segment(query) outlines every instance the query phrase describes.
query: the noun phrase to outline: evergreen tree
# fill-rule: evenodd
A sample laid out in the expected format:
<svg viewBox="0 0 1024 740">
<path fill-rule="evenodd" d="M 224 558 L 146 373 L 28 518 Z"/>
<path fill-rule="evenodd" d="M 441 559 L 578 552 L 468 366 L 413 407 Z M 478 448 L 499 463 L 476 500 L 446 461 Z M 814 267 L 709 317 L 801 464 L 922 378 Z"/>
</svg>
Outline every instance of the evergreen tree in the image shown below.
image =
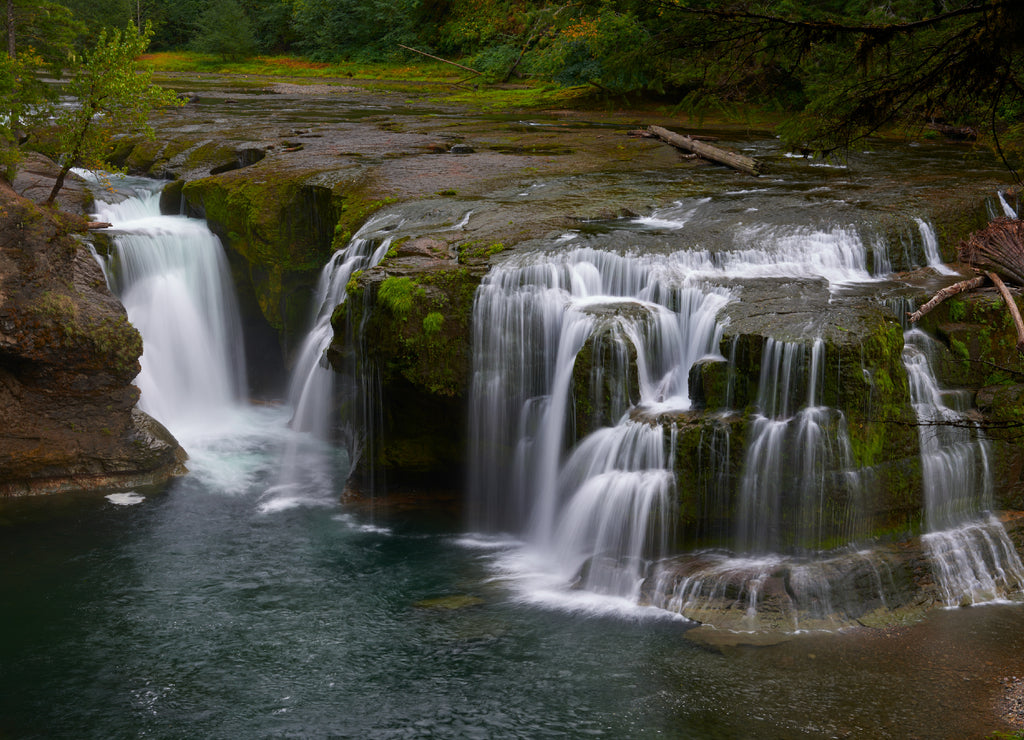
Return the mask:
<svg viewBox="0 0 1024 740">
<path fill-rule="evenodd" d="M 236 0 L 212 0 L 200 19 L 198 27 L 198 36 L 193 44 L 194 50 L 218 55 L 225 60 L 238 60 L 254 55 L 256 47 L 256 42 L 251 21 Z"/>
</svg>

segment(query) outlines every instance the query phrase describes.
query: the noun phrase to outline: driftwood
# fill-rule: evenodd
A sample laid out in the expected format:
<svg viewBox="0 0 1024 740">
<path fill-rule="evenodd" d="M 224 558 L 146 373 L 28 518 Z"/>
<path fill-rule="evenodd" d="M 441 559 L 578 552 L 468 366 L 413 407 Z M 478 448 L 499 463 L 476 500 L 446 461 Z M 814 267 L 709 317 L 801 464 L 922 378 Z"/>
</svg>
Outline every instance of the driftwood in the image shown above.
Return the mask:
<svg viewBox="0 0 1024 740">
<path fill-rule="evenodd" d="M 109 228 L 113 225 L 109 222 L 95 221 L 91 221 L 86 224 L 86 228 L 89 230 L 95 230 Z"/>
<path fill-rule="evenodd" d="M 938 291 L 928 302 L 924 304 L 913 313 L 908 314 L 908 319 L 910 323 L 915 323 L 928 313 L 947 299 L 955 295 L 965 291 L 980 287 L 985 283 L 987 277 L 980 275 L 973 278 L 962 281 L 951 285 Z"/>
<path fill-rule="evenodd" d="M 1008 218 L 1000 218 L 992 221 L 984 228 L 974 233 L 959 245 L 958 255 L 961 262 L 971 267 L 982 274 L 949 286 L 937 292 L 933 298 L 909 316 L 910 323 L 916 322 L 944 300 L 955 294 L 981 286 L 988 280 L 996 287 L 1004 301 L 1016 328 L 1018 352 L 1024 355 L 1024 323 L 1014 297 L 1006 283 L 1011 283 L 1019 287 L 1024 287 L 1024 221 Z"/>
<path fill-rule="evenodd" d="M 438 61 L 457 67 L 478 76 L 483 74 L 482 72 L 460 64 L 413 48 L 402 44 L 395 44 L 399 47 Z"/>
<path fill-rule="evenodd" d="M 1013 296 L 1001 278 L 995 272 L 988 272 L 987 275 L 996 286 L 1000 293 L 1014 322 L 1017 332 L 1018 339 L 1016 347 L 1020 353 L 1024 353 L 1024 322 L 1022 318 Z"/>
<path fill-rule="evenodd" d="M 994 272 L 1008 282 L 1018 286 L 1024 286 L 1024 222 L 1019 219 L 1000 218 L 992 221 L 984 228 L 974 233 L 959 245 L 959 257 L 960 261 L 982 272 Z"/>
<path fill-rule="evenodd" d="M 692 137 L 681 135 L 659 126 L 652 125 L 647 129 L 660 139 L 673 146 L 695 154 L 701 157 L 727 166 L 754 176 L 760 175 L 761 164 L 752 158 L 696 140 Z"/>
</svg>

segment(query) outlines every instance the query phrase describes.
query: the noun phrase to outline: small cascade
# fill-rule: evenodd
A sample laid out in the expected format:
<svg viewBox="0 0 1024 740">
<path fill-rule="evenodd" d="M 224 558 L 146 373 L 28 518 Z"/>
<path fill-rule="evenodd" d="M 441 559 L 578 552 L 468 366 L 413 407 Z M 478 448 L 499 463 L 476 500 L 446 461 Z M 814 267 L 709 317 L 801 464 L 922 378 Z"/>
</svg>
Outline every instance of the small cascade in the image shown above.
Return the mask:
<svg viewBox="0 0 1024 740">
<path fill-rule="evenodd" d="M 997 191 L 997 197 L 1005 217 L 1016 219 L 1018 216 L 1017 212 L 1007 201 L 1002 191 Z"/>
<path fill-rule="evenodd" d="M 920 218 L 915 218 L 922 241 L 927 266 L 931 268 L 940 274 L 949 275 L 959 274 L 944 264 L 939 251 L 937 236 L 932 225 Z"/>
<path fill-rule="evenodd" d="M 672 443 L 660 426 L 630 419 L 631 408 L 650 412 L 689 408 L 688 373 L 695 360 L 716 352 L 722 332 L 714 317 L 729 298 L 727 291 L 687 284 L 685 266 L 666 256 L 625 257 L 586 248 L 558 255 L 511 261 L 492 270 L 478 291 L 474 312 L 474 369 L 471 402 L 471 524 L 480 531 L 514 531 L 558 569 L 566 583 L 578 576 L 580 585 L 591 590 L 636 599 L 649 561 L 665 553 L 673 506 L 674 479 L 669 467 Z M 636 385 L 610 390 L 604 404 L 605 422 L 576 444 L 572 421 L 577 392 L 591 395 L 587 380 L 599 378 Z M 613 380 L 594 366 L 588 372 L 578 367 L 584 346 L 593 363 L 601 345 L 610 346 L 617 365 L 632 364 L 634 369 Z"/>
<path fill-rule="evenodd" d="M 288 398 L 294 410 L 292 425 L 298 431 L 310 432 L 319 439 L 327 439 L 331 415 L 334 372 L 325 365 L 324 354 L 333 337 L 331 317 L 337 306 L 345 301 L 348 281 L 355 272 L 373 267 L 383 258 L 391 244 L 391 238 L 381 238 L 378 233 L 385 224 L 394 229 L 395 224 L 384 215 L 369 220 L 351 239 L 346 247 L 337 251 L 323 268 L 319 279 L 313 304 L 314 308 L 310 321 L 310 328 L 299 350 L 289 382 Z"/>
<path fill-rule="evenodd" d="M 396 216 L 374 216 L 362 226 L 343 249 L 337 251 L 321 271 L 314 299 L 309 329 L 300 347 L 290 375 L 288 397 L 293 413 L 290 425 L 295 434 L 287 440 L 277 483 L 266 491 L 262 505 L 263 510 L 282 508 L 299 503 L 321 500 L 320 492 L 327 492 L 333 502 L 334 481 L 339 475 L 336 469 L 338 454 L 331 425 L 338 405 L 335 395 L 336 372 L 327 365 L 325 354 L 334 337 L 331 319 L 333 311 L 347 299 L 346 288 L 351 277 L 358 271 L 371 268 L 385 257 L 393 238 L 385 233 L 394 229 L 401 222 Z M 346 468 L 350 466 L 358 451 L 350 448 L 347 452 Z"/>
<path fill-rule="evenodd" d="M 818 394 L 822 383 L 824 344 L 819 338 L 812 343 L 809 360 L 805 343 L 781 342 L 768 338 L 763 349 L 756 413 L 750 430 L 739 494 L 735 548 L 740 555 L 814 550 L 826 537 L 848 542 L 855 539 L 860 501 L 858 479 L 852 468 L 852 454 L 842 412 L 819 405 Z M 836 515 L 830 508 L 827 500 L 847 500 L 847 511 L 838 517 L 839 522 L 825 520 Z M 854 524 L 845 532 L 847 522 Z"/>
<path fill-rule="evenodd" d="M 923 541 L 932 561 L 937 581 L 947 606 L 972 604 L 1004 598 L 1024 587 L 1024 567 L 1003 526 L 992 514 L 993 498 L 988 444 L 980 430 L 958 407 L 967 407 L 962 393 L 940 389 L 933 370 L 935 340 L 916 328 L 905 333 L 904 363 L 907 369 L 912 401 L 918 418 L 925 501 L 925 530 Z"/>
<path fill-rule="evenodd" d="M 211 420 L 221 418 L 240 403 L 246 385 L 240 321 L 227 261 L 219 240 L 200 219 L 160 215 L 158 183 L 141 181 L 134 195 L 118 203 L 96 202 L 97 219 L 112 223 L 113 249 L 103 265 L 112 291 L 120 297 L 134 326 L 141 332 L 144 344 L 140 373 L 135 382 L 141 390 L 140 407 L 165 424 L 183 442 L 209 431 Z"/>
</svg>

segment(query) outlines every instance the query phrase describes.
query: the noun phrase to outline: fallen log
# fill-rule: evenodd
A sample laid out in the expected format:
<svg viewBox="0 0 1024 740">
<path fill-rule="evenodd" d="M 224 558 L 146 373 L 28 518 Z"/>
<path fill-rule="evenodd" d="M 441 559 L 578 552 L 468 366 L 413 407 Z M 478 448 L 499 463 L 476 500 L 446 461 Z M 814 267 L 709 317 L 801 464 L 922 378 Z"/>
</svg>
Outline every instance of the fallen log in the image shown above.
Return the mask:
<svg viewBox="0 0 1024 740">
<path fill-rule="evenodd" d="M 658 138 L 675 147 L 692 153 L 704 158 L 746 173 L 755 176 L 760 175 L 761 164 L 752 158 L 696 140 L 692 137 L 681 135 L 659 126 L 652 125 L 647 129 Z"/>
<path fill-rule="evenodd" d="M 1022 318 L 1013 296 L 1001 278 L 995 272 L 988 272 L 987 275 L 995 285 L 1000 293 L 1014 322 L 1017 332 L 1018 339 L 1016 347 L 1019 353 L 1024 354 L 1024 321 Z"/>
<path fill-rule="evenodd" d="M 86 228 L 89 230 L 95 230 L 109 228 L 113 225 L 109 222 L 95 221 L 91 221 L 87 223 Z"/>
<path fill-rule="evenodd" d="M 908 319 L 910 323 L 915 323 L 928 313 L 947 299 L 959 293 L 979 287 L 984 284 L 986 277 L 982 275 L 971 278 L 951 285 L 938 291 L 933 297 L 914 312 L 908 314 Z"/>
</svg>

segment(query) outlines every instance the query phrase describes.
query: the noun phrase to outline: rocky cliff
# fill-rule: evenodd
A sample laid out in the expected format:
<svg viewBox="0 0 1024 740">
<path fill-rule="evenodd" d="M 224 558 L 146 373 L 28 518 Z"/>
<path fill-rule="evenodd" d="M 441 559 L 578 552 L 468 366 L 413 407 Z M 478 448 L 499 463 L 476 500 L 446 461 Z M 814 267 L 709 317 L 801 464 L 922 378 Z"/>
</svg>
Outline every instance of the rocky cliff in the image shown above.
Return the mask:
<svg viewBox="0 0 1024 740">
<path fill-rule="evenodd" d="M 140 334 L 129 324 L 123 307 L 108 290 L 99 267 L 77 235 L 85 226 L 81 219 L 37 206 L 4 186 L 0 190 L 0 342 L 0 495 L 137 486 L 162 482 L 183 469 L 184 453 L 165 428 L 135 407 L 140 391 L 131 383 L 138 371 L 142 345 Z"/>
</svg>

